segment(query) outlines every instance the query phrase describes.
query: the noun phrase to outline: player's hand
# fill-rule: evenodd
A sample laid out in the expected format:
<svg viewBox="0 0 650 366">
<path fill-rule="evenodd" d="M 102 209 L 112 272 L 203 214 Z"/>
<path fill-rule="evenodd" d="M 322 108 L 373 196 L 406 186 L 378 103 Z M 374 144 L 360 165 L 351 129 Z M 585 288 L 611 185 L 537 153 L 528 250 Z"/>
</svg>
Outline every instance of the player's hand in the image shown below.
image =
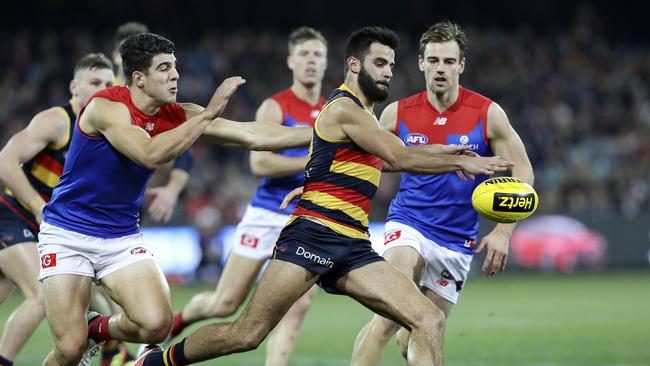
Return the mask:
<svg viewBox="0 0 650 366">
<path fill-rule="evenodd" d="M 461 163 L 463 171 L 469 174 L 484 174 L 491 175 L 495 173 L 508 170 L 514 166 L 514 162 L 501 159 L 499 156 L 486 157 L 478 156 L 467 156 L 467 158 Z"/>
<path fill-rule="evenodd" d="M 502 272 L 506 269 L 509 245 L 509 241 L 511 233 L 497 230 L 494 230 L 483 238 L 475 254 L 481 253 L 487 247 L 487 253 L 482 266 L 482 271 L 489 277 L 494 276 L 498 270 L 498 272 Z"/>
<path fill-rule="evenodd" d="M 157 222 L 162 222 L 166 223 L 170 220 L 176 203 L 178 199 L 178 195 L 177 191 L 167 186 L 158 187 L 147 189 L 145 193 L 151 200 L 148 209 L 148 213 L 151 219 Z"/>
<path fill-rule="evenodd" d="M 285 210 L 288 206 L 290 202 L 296 199 L 300 198 L 300 197 L 303 193 L 304 187 L 302 186 L 297 188 L 296 188 L 290 192 L 284 197 L 283 201 L 280 206 L 280 210 Z"/>
<path fill-rule="evenodd" d="M 216 90 L 204 111 L 210 120 L 214 119 L 220 116 L 225 108 L 231 96 L 234 94 L 238 87 L 244 84 L 246 80 L 238 76 L 226 78 Z"/>
<path fill-rule="evenodd" d="M 467 179 L 468 178 L 474 180 L 475 178 L 474 174 L 467 173 L 463 171 L 456 171 L 457 174 L 461 180 L 466 181 Z M 460 153 L 467 156 L 477 157 L 481 156 L 480 155 L 468 149 L 465 149 L 466 150 L 461 150 Z M 466 147 L 468 148 L 468 146 L 463 146 L 461 147 Z"/>
</svg>

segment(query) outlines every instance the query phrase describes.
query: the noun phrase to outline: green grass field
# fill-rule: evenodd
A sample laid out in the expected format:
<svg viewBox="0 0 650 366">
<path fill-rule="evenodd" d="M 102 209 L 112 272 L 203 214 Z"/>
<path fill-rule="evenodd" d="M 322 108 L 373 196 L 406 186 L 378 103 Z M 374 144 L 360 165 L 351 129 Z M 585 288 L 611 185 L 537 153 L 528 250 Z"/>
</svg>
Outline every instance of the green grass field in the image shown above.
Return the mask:
<svg viewBox="0 0 650 366">
<path fill-rule="evenodd" d="M 650 270 L 638 270 L 566 275 L 514 274 L 488 279 L 475 276 L 469 282 L 460 301 L 449 320 L 444 349 L 446 366 L 472 365 L 483 366 L 511 365 L 532 366 L 613 366 L 650 365 Z M 364 307 L 345 297 L 328 295 L 321 291 L 316 297 L 309 313 L 291 365 L 302 366 L 347 365 L 356 334 L 371 315 Z M 16 361 L 15 365 L 39 365 L 52 343 L 45 321 L 38 329 Z M 226 357 L 203 364 L 236 366 L 263 365 L 265 344 L 255 351 Z M 173 287 L 175 305 L 179 307 L 194 293 L 213 286 Z M 3 325 L 10 312 L 23 298 L 15 293 L 0 308 L 0 320 Z M 405 365 L 392 341 L 382 365 Z"/>
</svg>

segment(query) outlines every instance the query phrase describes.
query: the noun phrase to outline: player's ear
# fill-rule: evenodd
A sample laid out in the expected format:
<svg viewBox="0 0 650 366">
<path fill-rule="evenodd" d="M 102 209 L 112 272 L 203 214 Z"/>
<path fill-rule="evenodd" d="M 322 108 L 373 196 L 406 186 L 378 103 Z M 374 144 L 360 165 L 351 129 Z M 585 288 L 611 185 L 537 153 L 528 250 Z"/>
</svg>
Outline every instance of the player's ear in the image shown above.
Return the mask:
<svg viewBox="0 0 650 366">
<path fill-rule="evenodd" d="M 351 56 L 346 61 L 348 71 L 349 69 L 353 74 L 358 74 L 360 70 L 361 66 L 361 65 L 360 61 L 356 58 Z"/>
<path fill-rule="evenodd" d="M 77 91 L 77 83 L 75 79 L 73 79 L 70 81 L 69 88 L 70 94 L 73 96 L 75 96 Z"/>
<path fill-rule="evenodd" d="M 293 59 L 291 55 L 288 55 L 286 60 L 288 68 L 293 71 L 294 69 L 294 64 Z"/>
<path fill-rule="evenodd" d="M 144 87 L 144 80 L 145 76 L 144 73 L 143 73 L 139 71 L 134 71 L 132 74 L 132 85 L 136 86 L 141 88 Z"/>
<path fill-rule="evenodd" d="M 418 62 L 419 70 L 423 72 L 424 70 L 424 59 L 422 55 L 418 55 Z"/>
<path fill-rule="evenodd" d="M 465 63 L 465 59 L 464 57 L 462 58 L 461 59 L 459 63 L 459 74 L 462 74 L 464 71 Z"/>
</svg>

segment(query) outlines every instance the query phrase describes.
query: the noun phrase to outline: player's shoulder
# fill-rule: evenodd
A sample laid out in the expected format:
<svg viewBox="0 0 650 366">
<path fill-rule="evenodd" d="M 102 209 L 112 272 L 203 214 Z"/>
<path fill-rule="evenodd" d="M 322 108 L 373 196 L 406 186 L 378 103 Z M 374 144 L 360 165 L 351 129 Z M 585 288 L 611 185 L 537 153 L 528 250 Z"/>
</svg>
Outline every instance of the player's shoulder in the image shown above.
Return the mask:
<svg viewBox="0 0 650 366">
<path fill-rule="evenodd" d="M 272 101 L 277 103 L 281 106 L 295 101 L 297 98 L 291 90 L 290 88 L 286 88 L 276 93 L 269 97 L 266 101 Z"/>
<path fill-rule="evenodd" d="M 486 107 L 493 103 L 491 99 L 475 91 L 465 88 L 461 86 L 460 89 L 460 94 L 462 105 L 466 107 L 481 109 Z"/>
<path fill-rule="evenodd" d="M 427 104 L 427 95 L 426 91 L 423 91 L 407 97 L 399 100 L 397 103 L 400 109 L 406 110 L 407 109 L 419 108 Z"/>
</svg>

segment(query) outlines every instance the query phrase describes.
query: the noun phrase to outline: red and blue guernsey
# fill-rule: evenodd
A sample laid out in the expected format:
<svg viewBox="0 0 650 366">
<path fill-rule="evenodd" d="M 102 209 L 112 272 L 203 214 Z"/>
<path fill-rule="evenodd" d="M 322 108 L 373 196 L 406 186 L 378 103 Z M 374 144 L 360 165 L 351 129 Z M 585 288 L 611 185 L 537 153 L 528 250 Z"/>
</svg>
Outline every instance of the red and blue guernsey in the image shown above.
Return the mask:
<svg viewBox="0 0 650 366">
<path fill-rule="evenodd" d="M 475 187 L 486 179 L 486 175 L 478 175 L 475 180 L 462 181 L 455 173 L 435 175 L 426 175 L 403 173 L 398 193 L 391 203 L 387 220 L 401 223 L 416 229 L 426 238 L 452 250 L 473 255 L 479 227 L 478 215 L 471 205 L 471 196 Z M 442 113 L 436 110 L 429 102 L 426 91 L 398 101 L 398 108 L 395 134 L 408 146 L 427 144 L 440 144 L 470 146 L 471 151 L 483 156 L 493 156 L 488 143 L 487 128 L 487 112 L 492 100 L 461 87 L 457 101 Z"/>
<path fill-rule="evenodd" d="M 295 202 L 291 203 L 285 211 L 279 209 L 281 203 L 286 194 L 292 190 L 303 185 L 304 173 L 301 172 L 290 176 L 272 178 L 266 177 L 262 179 L 258 188 L 251 200 L 251 206 L 265 209 L 271 211 L 281 213 L 292 212 L 296 206 Z M 283 116 L 282 125 L 289 127 L 313 127 L 316 118 L 319 112 L 325 103 L 325 99 L 321 97 L 316 105 L 312 105 L 297 97 L 290 88 L 288 88 L 270 97 L 279 104 Z M 276 153 L 289 157 L 298 157 L 307 156 L 309 149 L 306 147 L 277 151 Z"/>
<path fill-rule="evenodd" d="M 139 165 L 115 149 L 103 136 L 84 133 L 80 128 L 78 116 L 59 184 L 54 189 L 51 199 L 44 209 L 43 220 L 49 224 L 90 236 L 102 238 L 115 238 L 137 233 L 139 229 L 139 210 L 142 203 L 147 182 L 154 171 Z M 187 120 L 181 104 L 174 103 L 163 106 L 155 115 L 149 116 L 138 109 L 132 102 L 128 88 L 123 86 L 115 86 L 97 92 L 90 100 L 99 97 L 126 105 L 130 111 L 132 124 L 143 129 L 151 136 L 170 130 Z"/>
</svg>

